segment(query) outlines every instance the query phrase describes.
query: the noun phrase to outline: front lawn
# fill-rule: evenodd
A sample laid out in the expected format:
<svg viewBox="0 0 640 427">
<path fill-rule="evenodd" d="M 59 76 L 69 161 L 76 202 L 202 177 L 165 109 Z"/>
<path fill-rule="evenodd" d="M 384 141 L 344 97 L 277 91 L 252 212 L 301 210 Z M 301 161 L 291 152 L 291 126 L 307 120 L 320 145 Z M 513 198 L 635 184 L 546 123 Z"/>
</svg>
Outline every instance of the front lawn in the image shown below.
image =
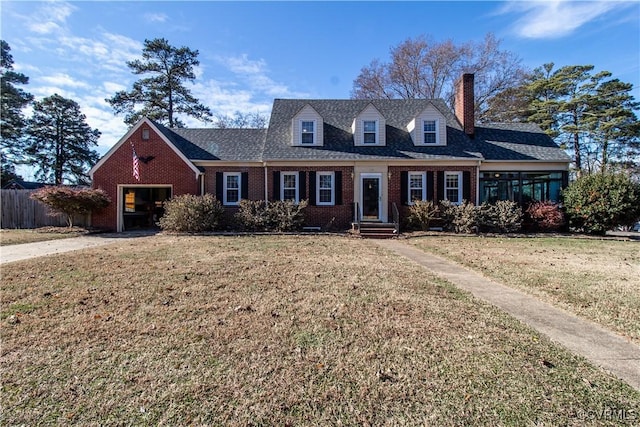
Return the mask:
<svg viewBox="0 0 640 427">
<path fill-rule="evenodd" d="M 75 227 L 71 228 L 67 227 L 42 227 L 44 228 L 32 229 L 0 229 L 0 246 L 7 246 L 11 245 L 44 241 L 61 239 L 80 236 L 87 233 L 86 229 Z"/>
<path fill-rule="evenodd" d="M 432 235 L 406 239 L 421 249 L 451 259 L 509 286 L 515 287 L 626 336 L 640 344 L 640 242 L 607 240 L 586 238 L 553 237 L 522 238 L 440 235 Z"/>
<path fill-rule="evenodd" d="M 629 426 L 640 413 L 640 393 L 553 343 L 513 318 L 434 277 L 424 269 L 365 240 L 333 236 L 180 237 L 153 236 L 68 254 L 3 265 L 1 327 L 2 425 L 72 424 L 85 425 L 512 425 L 619 425 L 617 418 L 599 415 L 623 410 Z"/>
</svg>

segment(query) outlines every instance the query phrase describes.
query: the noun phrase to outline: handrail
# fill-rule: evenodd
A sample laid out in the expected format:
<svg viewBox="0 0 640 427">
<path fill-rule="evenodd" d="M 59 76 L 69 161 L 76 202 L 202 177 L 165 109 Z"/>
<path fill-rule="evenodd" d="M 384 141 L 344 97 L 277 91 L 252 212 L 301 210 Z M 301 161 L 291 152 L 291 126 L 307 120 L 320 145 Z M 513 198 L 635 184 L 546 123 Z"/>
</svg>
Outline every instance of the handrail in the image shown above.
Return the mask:
<svg viewBox="0 0 640 427">
<path fill-rule="evenodd" d="M 392 205 L 393 218 L 393 222 L 395 226 L 395 234 L 399 236 L 400 231 L 400 227 L 399 212 L 397 206 L 395 202 L 393 202 Z"/>
</svg>

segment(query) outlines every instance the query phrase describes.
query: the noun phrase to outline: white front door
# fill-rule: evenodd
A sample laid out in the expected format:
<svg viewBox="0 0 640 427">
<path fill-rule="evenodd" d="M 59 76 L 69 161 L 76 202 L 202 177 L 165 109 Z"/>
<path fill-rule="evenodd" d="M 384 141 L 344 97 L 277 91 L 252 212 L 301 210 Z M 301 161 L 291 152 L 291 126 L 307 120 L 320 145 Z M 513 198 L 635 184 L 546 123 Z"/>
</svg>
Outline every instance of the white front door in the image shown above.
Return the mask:
<svg viewBox="0 0 640 427">
<path fill-rule="evenodd" d="M 361 212 L 361 217 L 363 221 L 379 221 L 381 218 L 381 206 L 382 196 L 381 192 L 382 188 L 382 174 L 376 173 L 369 173 L 365 174 L 361 174 L 360 196 Z"/>
</svg>

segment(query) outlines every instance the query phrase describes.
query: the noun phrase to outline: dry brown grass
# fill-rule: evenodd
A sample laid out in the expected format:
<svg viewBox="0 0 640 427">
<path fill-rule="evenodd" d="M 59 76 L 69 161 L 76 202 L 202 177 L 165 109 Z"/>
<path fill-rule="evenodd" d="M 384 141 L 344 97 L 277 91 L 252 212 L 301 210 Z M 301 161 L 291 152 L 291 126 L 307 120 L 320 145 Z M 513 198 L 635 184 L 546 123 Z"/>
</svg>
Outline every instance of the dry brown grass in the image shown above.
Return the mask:
<svg viewBox="0 0 640 427">
<path fill-rule="evenodd" d="M 75 227 L 71 228 L 67 227 L 42 227 L 44 228 L 32 229 L 0 229 L 0 246 L 4 246 L 27 243 L 31 243 L 50 240 L 54 240 L 80 236 L 87 233 L 86 229 Z"/>
<path fill-rule="evenodd" d="M 593 416 L 607 410 L 624 410 L 628 420 L 640 413 L 640 393 L 552 343 L 510 317 L 439 280 L 420 267 L 362 240 L 323 236 L 193 237 L 156 236 L 83 251 L 81 256 L 62 255 L 2 266 L 2 424 L 165 425 L 564 425 L 607 424 Z"/>
<path fill-rule="evenodd" d="M 407 239 L 420 248 L 446 257 L 465 265 L 505 284 L 523 290 L 560 307 L 603 325 L 640 343 L 640 242 L 560 237 L 519 238 L 436 235 Z"/>
</svg>

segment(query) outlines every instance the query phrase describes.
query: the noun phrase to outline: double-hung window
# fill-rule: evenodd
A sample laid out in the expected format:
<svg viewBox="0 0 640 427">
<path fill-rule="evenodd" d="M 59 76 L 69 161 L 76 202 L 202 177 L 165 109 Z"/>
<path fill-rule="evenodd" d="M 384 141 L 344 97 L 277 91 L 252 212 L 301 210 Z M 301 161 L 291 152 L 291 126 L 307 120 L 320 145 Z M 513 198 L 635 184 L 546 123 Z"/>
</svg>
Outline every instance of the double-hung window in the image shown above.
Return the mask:
<svg viewBox="0 0 640 427">
<path fill-rule="evenodd" d="M 409 172 L 408 175 L 409 184 L 408 187 L 408 198 L 409 204 L 413 204 L 417 199 L 419 201 L 426 200 L 426 172 Z"/>
<path fill-rule="evenodd" d="M 365 120 L 363 123 L 363 144 L 377 144 L 377 125 L 376 121 Z"/>
<path fill-rule="evenodd" d="M 233 173 L 225 172 L 223 175 L 223 205 L 238 205 L 241 197 L 241 173 Z"/>
<path fill-rule="evenodd" d="M 444 191 L 445 199 L 453 203 L 462 203 L 462 172 L 445 172 L 444 177 Z"/>
<path fill-rule="evenodd" d="M 301 141 L 300 139 L 301 144 L 315 144 L 315 121 L 306 121 L 304 120 L 300 122 L 301 128 Z"/>
<path fill-rule="evenodd" d="M 296 203 L 300 202 L 299 201 L 298 176 L 298 172 L 281 172 L 281 200 L 292 200 Z"/>
<path fill-rule="evenodd" d="M 316 197 L 316 205 L 335 205 L 335 177 L 334 172 L 318 172 L 316 175 L 317 182 L 316 189 L 317 192 Z"/>
<path fill-rule="evenodd" d="M 423 125 L 424 144 L 438 144 L 437 137 L 437 124 L 436 120 L 424 120 Z"/>
</svg>

